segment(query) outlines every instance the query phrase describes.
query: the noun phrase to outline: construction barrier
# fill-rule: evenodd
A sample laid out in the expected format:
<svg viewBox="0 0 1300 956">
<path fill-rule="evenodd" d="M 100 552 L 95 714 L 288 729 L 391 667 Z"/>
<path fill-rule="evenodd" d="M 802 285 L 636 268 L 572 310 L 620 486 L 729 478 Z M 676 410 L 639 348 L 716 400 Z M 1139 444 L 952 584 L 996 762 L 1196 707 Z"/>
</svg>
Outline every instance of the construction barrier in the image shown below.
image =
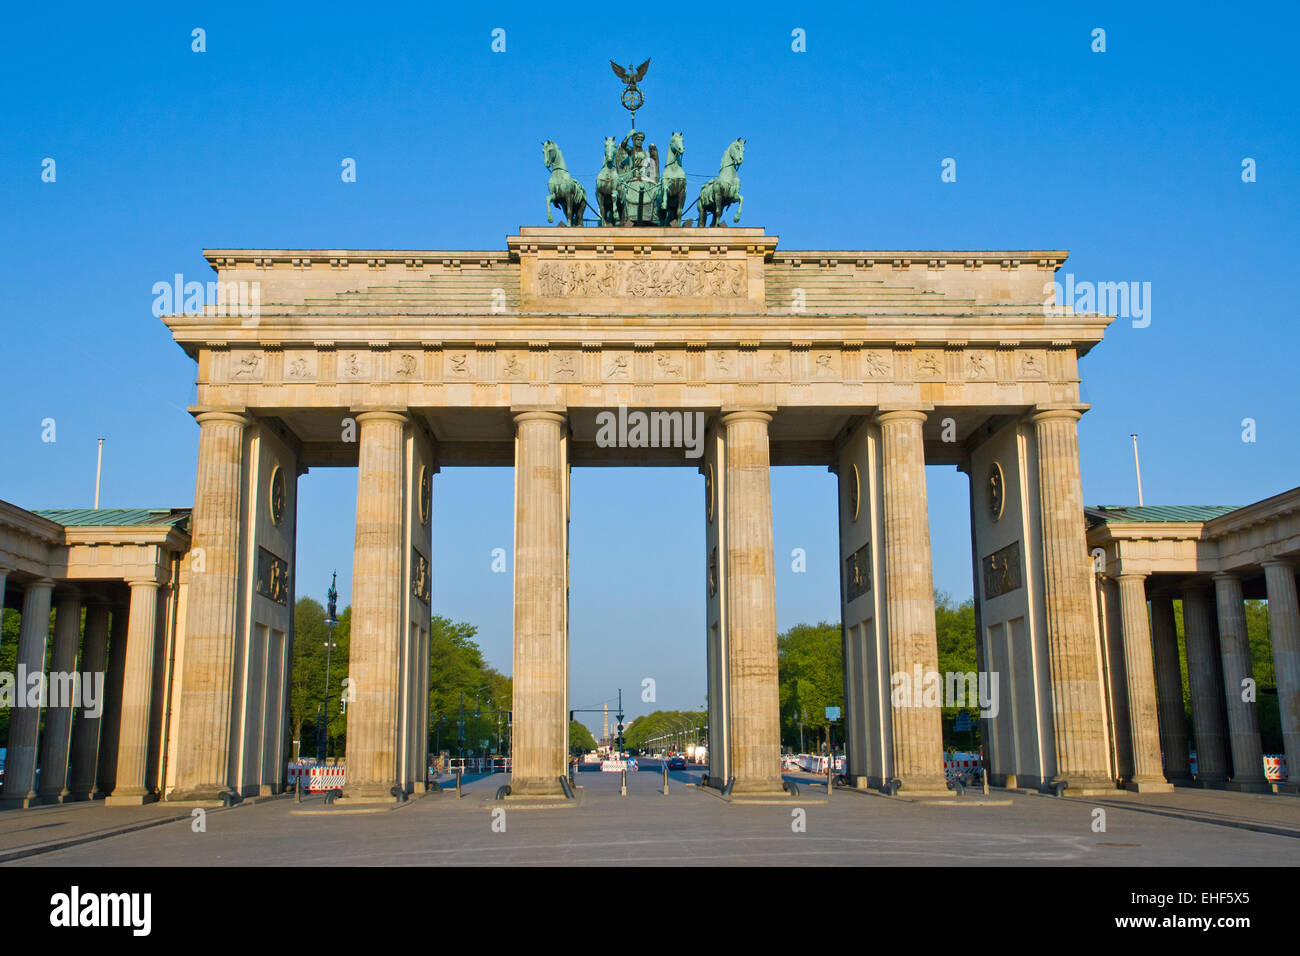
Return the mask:
<svg viewBox="0 0 1300 956">
<path fill-rule="evenodd" d="M 346 767 L 339 766 L 292 765 L 288 766 L 288 787 L 295 790 L 299 778 L 303 779 L 303 784 L 305 792 L 322 792 L 344 787 Z"/>
</svg>

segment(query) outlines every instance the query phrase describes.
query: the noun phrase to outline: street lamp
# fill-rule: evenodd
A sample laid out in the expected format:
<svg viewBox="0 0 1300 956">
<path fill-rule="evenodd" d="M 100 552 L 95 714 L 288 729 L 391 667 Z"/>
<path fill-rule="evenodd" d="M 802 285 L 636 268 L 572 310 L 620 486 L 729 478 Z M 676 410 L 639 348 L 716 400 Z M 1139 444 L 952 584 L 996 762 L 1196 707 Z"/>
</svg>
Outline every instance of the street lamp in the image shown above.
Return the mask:
<svg viewBox="0 0 1300 956">
<path fill-rule="evenodd" d="M 318 712 L 317 725 L 317 761 L 323 764 L 326 754 L 326 729 L 329 712 L 329 679 L 332 649 L 336 646 L 333 638 L 334 630 L 338 623 L 337 616 L 337 594 L 336 585 L 337 571 L 333 572 L 331 585 L 327 593 L 327 611 L 324 623 L 328 626 L 328 638 L 325 644 L 327 651 L 327 664 L 325 676 L 324 699 Z"/>
</svg>

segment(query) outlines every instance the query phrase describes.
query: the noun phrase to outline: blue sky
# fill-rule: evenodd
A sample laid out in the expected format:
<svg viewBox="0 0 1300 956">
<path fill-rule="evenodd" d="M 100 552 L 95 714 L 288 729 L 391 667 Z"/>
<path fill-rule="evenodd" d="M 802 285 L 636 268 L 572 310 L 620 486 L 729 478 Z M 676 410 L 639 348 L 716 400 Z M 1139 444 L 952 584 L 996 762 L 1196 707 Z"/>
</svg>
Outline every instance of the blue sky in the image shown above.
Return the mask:
<svg viewBox="0 0 1300 956">
<path fill-rule="evenodd" d="M 638 124 L 662 145 L 672 130 L 685 131 L 688 174 L 710 174 L 733 137 L 747 138 L 744 222 L 780 235 L 783 248 L 1070 249 L 1066 271 L 1080 280 L 1151 282 L 1151 325 L 1140 330 L 1121 319 L 1082 364 L 1084 396 L 1094 407 L 1079 425 L 1085 497 L 1090 504 L 1135 502 L 1130 431 L 1141 433 L 1144 494 L 1149 503 L 1247 503 L 1300 484 L 1294 404 L 1298 349 L 1292 276 L 1300 239 L 1293 4 L 1134 10 L 1130 4 L 854 5 L 841 11 L 758 4 L 730 7 L 706 30 L 707 6 L 600 17 L 583 5 L 429 5 L 66 5 L 13 7 L 0 40 L 0 223 L 3 341 L 0 496 L 28 508 L 90 506 L 97 436 L 106 436 L 103 506 L 190 505 L 198 431 L 188 413 L 195 369 L 151 312 L 153 283 L 177 273 L 207 281 L 202 247 L 497 249 L 518 226 L 541 224 L 546 178 L 538 144 L 555 138 L 575 172 L 595 175 L 602 138 L 629 126 L 607 58 L 636 63 L 653 56 Z M 590 470 L 574 472 L 571 679 L 575 707 L 624 691 L 631 712 L 704 703 L 701 479 L 687 470 Z M 435 481 L 435 611 L 474 622 L 491 663 L 510 669 L 510 576 L 490 573 L 491 549 L 512 543 L 510 470 L 446 469 Z M 773 472 L 780 626 L 838 617 L 833 480 L 822 468 Z M 302 479 L 297 593 L 322 595 L 335 565 L 348 598 L 355 471 L 318 469 Z M 962 599 L 971 593 L 965 476 L 929 468 L 936 585 Z M 639 703 L 644 676 L 657 679 L 657 704 Z M 808 550 L 807 573 L 789 571 L 792 547 Z M 342 158 L 357 159 L 357 183 L 340 182 Z M 939 181 L 943 158 L 957 159 L 957 182 Z M 207 53 L 191 52 L 193 28 L 206 29 Z M 492 29 L 506 30 L 506 53 L 491 53 Z M 1257 182 L 1242 183 L 1243 158 L 1257 161 Z M 55 418 L 57 441 L 41 442 L 42 419 Z M 791 51 L 792 29 L 806 30 L 807 52 Z M 1106 53 L 1090 51 L 1096 27 L 1106 29 Z M 41 182 L 44 158 L 56 160 L 57 181 Z M 1256 442 L 1242 442 L 1242 419 L 1256 420 Z"/>
</svg>

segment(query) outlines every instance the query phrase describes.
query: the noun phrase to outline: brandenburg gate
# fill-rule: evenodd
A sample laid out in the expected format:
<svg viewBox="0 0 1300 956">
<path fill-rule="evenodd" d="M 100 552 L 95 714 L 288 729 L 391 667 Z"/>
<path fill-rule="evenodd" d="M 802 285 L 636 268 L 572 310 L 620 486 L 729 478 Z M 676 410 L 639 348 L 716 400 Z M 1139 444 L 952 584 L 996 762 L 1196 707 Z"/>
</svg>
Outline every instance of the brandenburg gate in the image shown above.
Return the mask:
<svg viewBox="0 0 1300 956">
<path fill-rule="evenodd" d="M 1032 786 L 1112 790 L 1111 750 L 1078 456 L 1079 358 L 1100 341 L 1110 318 L 1043 305 L 1065 251 L 787 251 L 760 228 L 607 225 L 523 228 L 498 251 L 208 249 L 223 295 L 257 284 L 261 313 L 251 318 L 218 308 L 164 318 L 176 340 L 197 363 L 198 469 L 183 623 L 168 799 L 201 799 L 279 791 L 284 782 L 283 709 L 294 600 L 297 479 L 311 467 L 358 467 L 345 801 L 389 800 L 425 786 L 432 553 L 431 506 L 435 473 L 460 465 L 514 466 L 514 719 L 512 796 L 560 794 L 568 741 L 568 532 L 571 468 L 602 463 L 698 468 L 706 537 L 698 595 L 707 605 L 710 783 L 737 795 L 781 795 L 775 573 L 769 469 L 774 465 L 827 465 L 837 476 L 849 779 L 858 786 L 946 794 L 939 708 L 891 696 L 891 676 L 938 670 L 925 465 L 952 464 L 969 474 L 981 670 L 1002 673 L 1005 703 L 985 724 L 993 776 Z M 657 413 L 664 440 L 640 448 L 597 441 L 598 415 L 623 408 Z M 691 458 L 673 438 L 685 415 L 699 412 L 706 423 L 704 454 Z"/>
</svg>

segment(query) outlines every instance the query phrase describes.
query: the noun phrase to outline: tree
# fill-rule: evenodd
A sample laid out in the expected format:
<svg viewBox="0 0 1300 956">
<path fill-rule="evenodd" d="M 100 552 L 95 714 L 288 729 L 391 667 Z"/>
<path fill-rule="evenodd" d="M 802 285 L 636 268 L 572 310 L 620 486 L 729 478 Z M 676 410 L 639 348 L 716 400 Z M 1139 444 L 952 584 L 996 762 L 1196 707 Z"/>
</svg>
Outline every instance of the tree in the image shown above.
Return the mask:
<svg viewBox="0 0 1300 956">
<path fill-rule="evenodd" d="M 707 726 L 708 716 L 706 712 L 681 711 L 656 711 L 651 714 L 637 717 L 624 729 L 624 745 L 630 750 L 671 749 L 674 741 L 699 742 L 703 737 L 703 728 Z M 662 737 L 669 740 L 657 740 Z"/>
<path fill-rule="evenodd" d="M 293 652 L 289 696 L 289 711 L 291 739 L 300 741 L 300 755 L 313 758 L 316 754 L 317 719 L 328 692 L 329 702 L 326 712 L 326 755 L 337 756 L 343 752 L 346 730 L 346 717 L 341 711 L 342 679 L 348 676 L 351 608 L 343 610 L 334 632 L 335 647 L 329 652 L 329 689 L 325 688 L 328 630 L 325 621 L 325 611 L 321 604 L 309 597 L 301 597 L 295 605 Z"/>
<path fill-rule="evenodd" d="M 499 732 L 503 745 L 508 727 L 508 716 L 512 708 L 512 680 L 488 665 L 474 639 L 478 628 L 467 622 L 455 622 L 446 617 L 435 616 L 431 619 L 430 640 L 430 716 L 431 728 L 443 716 L 446 721 L 441 732 L 441 746 L 454 750 L 458 748 L 459 720 L 464 719 L 464 745 L 467 750 L 480 748 L 484 737 L 495 742 Z"/>
<path fill-rule="evenodd" d="M 799 624 L 778 636 L 778 674 L 783 741 L 797 747 L 800 738 L 799 723 L 803 722 L 805 729 L 830 726 L 825 715 L 827 706 L 843 706 L 843 679 L 842 638 L 840 626 L 822 621 L 815 625 Z"/>
<path fill-rule="evenodd" d="M 588 727 L 575 720 L 571 720 L 569 730 L 569 748 L 571 753 L 586 753 L 596 750 L 597 744 Z"/>
</svg>

